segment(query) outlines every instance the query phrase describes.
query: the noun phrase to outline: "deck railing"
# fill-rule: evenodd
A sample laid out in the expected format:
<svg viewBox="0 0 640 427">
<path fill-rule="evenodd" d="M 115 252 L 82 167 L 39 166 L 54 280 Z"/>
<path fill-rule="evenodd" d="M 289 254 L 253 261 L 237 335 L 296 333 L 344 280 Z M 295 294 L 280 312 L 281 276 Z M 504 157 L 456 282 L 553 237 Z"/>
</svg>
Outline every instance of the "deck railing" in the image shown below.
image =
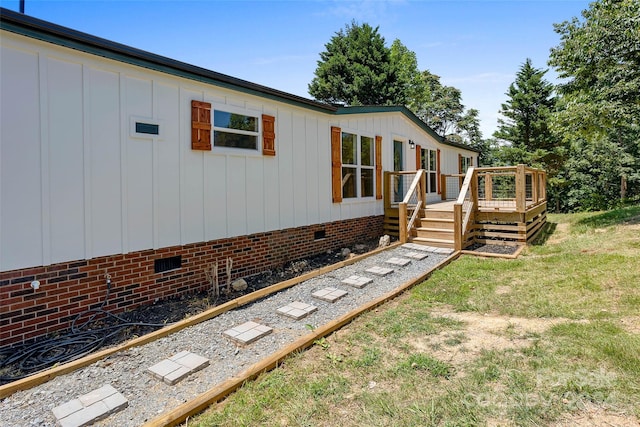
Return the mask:
<svg viewBox="0 0 640 427">
<path fill-rule="evenodd" d="M 407 242 L 411 231 L 420 212 L 424 208 L 426 201 L 426 175 L 424 170 L 417 170 L 419 171 L 385 173 L 385 178 L 387 182 L 385 184 L 386 193 L 385 202 L 385 208 L 398 204 L 399 238 L 401 242 Z"/>
<path fill-rule="evenodd" d="M 454 249 L 460 250 L 474 242 L 488 242 L 501 241 L 510 244 L 522 244 L 534 237 L 546 221 L 546 171 L 518 165 L 511 167 L 469 168 L 465 174 L 442 174 L 440 178 L 441 200 L 453 200 L 454 238 L 453 243 Z M 397 228 L 400 241 L 407 242 L 414 233 L 414 225 L 421 211 L 426 205 L 426 174 L 424 170 L 417 171 L 385 172 L 385 220 L 397 214 Z"/>
<path fill-rule="evenodd" d="M 471 223 L 471 216 L 478 204 L 477 182 L 475 178 L 475 169 L 471 166 L 467 171 L 454 206 L 454 250 L 461 250 L 463 247 L 463 242 L 467 240 L 466 237 L 469 232 L 469 227 Z"/>
<path fill-rule="evenodd" d="M 546 201 L 546 172 L 540 169 L 530 168 L 523 165 L 509 167 L 498 167 L 474 168 L 477 193 L 477 208 L 482 209 L 505 209 L 521 213 L 534 206 Z M 457 200 L 463 186 L 456 187 L 456 183 L 461 181 L 462 174 L 441 175 L 442 200 Z"/>
</svg>

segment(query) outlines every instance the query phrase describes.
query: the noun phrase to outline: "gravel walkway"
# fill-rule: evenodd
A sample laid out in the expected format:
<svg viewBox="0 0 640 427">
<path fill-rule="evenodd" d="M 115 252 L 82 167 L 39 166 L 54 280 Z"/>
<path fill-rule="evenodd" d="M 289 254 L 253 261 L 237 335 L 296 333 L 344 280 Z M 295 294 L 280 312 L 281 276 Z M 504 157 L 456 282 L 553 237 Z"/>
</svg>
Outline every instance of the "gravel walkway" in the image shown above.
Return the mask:
<svg viewBox="0 0 640 427">
<path fill-rule="evenodd" d="M 395 247 L 271 295 L 251 304 L 228 312 L 145 345 L 114 354 L 93 364 L 25 391 L 20 391 L 0 401 L 0 426 L 56 426 L 56 421 L 51 409 L 109 383 L 128 400 L 129 407 L 94 425 L 123 427 L 138 426 L 195 397 L 272 354 L 309 332 L 308 324 L 317 327 L 323 325 L 396 288 L 403 283 L 420 276 L 445 259 L 448 255 L 430 253 L 424 260 L 413 260 L 405 267 L 392 266 L 384 262 L 391 257 L 401 257 L 411 251 L 401 247 Z M 185 350 L 210 359 L 210 366 L 189 376 L 172 386 L 159 381 L 146 372 L 148 368 L 164 359 Z M 247 321 L 254 321 L 274 328 L 273 333 L 247 346 L 238 346 L 223 336 L 222 332 Z M 316 312 L 298 321 L 276 314 L 276 310 L 294 301 L 301 301 L 319 307 Z M 348 295 L 334 303 L 325 302 L 311 297 L 311 293 L 326 287 L 333 287 L 347 291 Z M 361 289 L 339 283 L 353 274 L 373 278 L 374 282 Z M 376 277 L 364 271 L 375 265 L 394 268 L 395 272 L 385 277 Z"/>
</svg>

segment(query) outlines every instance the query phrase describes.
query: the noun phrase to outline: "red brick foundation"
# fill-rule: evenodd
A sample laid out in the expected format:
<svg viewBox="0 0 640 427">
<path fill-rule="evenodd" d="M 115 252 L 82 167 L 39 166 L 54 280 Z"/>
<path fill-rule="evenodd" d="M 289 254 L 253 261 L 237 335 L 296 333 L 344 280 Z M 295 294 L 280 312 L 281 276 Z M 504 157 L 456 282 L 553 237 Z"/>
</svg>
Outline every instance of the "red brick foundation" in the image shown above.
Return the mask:
<svg viewBox="0 0 640 427">
<path fill-rule="evenodd" d="M 74 317 L 90 308 L 99 307 L 106 295 L 106 273 L 111 276 L 112 285 L 109 303 L 103 308 L 115 314 L 157 301 L 208 289 L 204 273 L 206 266 L 219 261 L 220 282 L 226 281 L 226 258 L 233 258 L 232 279 L 249 276 L 288 262 L 342 247 L 363 239 L 377 238 L 383 234 L 383 216 L 372 217 L 301 227 L 205 242 L 69 262 L 0 273 L 0 347 L 29 340 L 48 333 L 68 328 Z M 181 256 L 182 264 L 181 268 L 159 273 L 154 272 L 154 260 Z M 40 281 L 40 289 L 34 291 L 29 284 L 34 280 Z M 314 233 L 324 231 L 325 238 L 315 240 Z"/>
</svg>

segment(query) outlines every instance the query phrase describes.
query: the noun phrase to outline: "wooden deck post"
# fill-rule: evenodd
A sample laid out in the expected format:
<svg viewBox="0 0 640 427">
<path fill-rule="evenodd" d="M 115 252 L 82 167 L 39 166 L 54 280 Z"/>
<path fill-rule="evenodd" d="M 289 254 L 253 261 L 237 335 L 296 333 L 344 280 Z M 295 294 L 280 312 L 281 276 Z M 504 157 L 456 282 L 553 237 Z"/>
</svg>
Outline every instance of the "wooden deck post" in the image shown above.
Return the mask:
<svg viewBox="0 0 640 427">
<path fill-rule="evenodd" d="M 458 251 L 462 250 L 462 219 L 463 221 L 462 212 L 462 205 L 457 203 L 454 206 L 454 250 Z"/>
<path fill-rule="evenodd" d="M 442 174 L 440 176 L 441 200 L 447 200 L 447 196 L 446 191 L 447 193 L 446 179 L 446 175 Z"/>
<path fill-rule="evenodd" d="M 538 184 L 539 186 L 539 173 L 537 170 L 532 173 L 532 200 L 534 204 L 534 205 L 538 203 L 539 199 Z"/>
<path fill-rule="evenodd" d="M 470 190 L 470 199 L 474 206 L 474 210 L 477 208 L 478 204 L 478 179 L 479 181 L 477 170 L 474 168 L 472 177 L 470 183 L 469 192 Z"/>
<path fill-rule="evenodd" d="M 399 206 L 399 236 L 400 242 L 405 243 L 408 241 L 407 234 L 407 204 L 403 203 L 399 203 L 398 208 Z"/>
<path fill-rule="evenodd" d="M 485 200 L 490 202 L 493 198 L 492 190 L 493 190 L 492 178 L 492 174 L 490 173 L 485 173 L 484 176 L 485 196 Z"/>
<path fill-rule="evenodd" d="M 515 185 L 516 207 L 516 211 L 523 214 L 526 210 L 526 187 L 525 164 L 519 164 L 516 168 Z"/>
</svg>

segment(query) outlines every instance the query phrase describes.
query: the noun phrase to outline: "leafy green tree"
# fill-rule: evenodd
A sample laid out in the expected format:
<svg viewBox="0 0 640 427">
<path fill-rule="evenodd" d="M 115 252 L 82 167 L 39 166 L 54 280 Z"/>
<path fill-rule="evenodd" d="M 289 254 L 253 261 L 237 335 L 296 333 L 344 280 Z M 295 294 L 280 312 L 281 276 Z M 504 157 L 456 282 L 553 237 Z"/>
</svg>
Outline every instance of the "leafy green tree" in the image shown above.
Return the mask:
<svg viewBox="0 0 640 427">
<path fill-rule="evenodd" d="M 416 54 L 401 43 L 400 39 L 396 39 L 392 44 L 390 51 L 391 66 L 395 69 L 395 74 L 397 79 L 395 87 L 397 91 L 393 99 L 396 105 L 408 105 L 417 95 L 423 91 L 422 81 L 418 67 Z"/>
<path fill-rule="evenodd" d="M 461 101 L 461 91 L 454 87 L 442 85 L 440 81 L 440 77 L 426 70 L 416 75 L 409 100 L 408 108 L 433 129 L 439 135 L 455 142 L 464 143 L 475 149 L 479 149 L 480 165 L 489 165 L 491 161 L 491 147 L 483 138 L 480 129 L 479 112 L 475 109 L 466 110 Z"/>
<path fill-rule="evenodd" d="M 549 64 L 557 69 L 559 76 L 568 81 L 559 86 L 559 91 L 565 98 L 565 107 L 558 118 L 563 131 L 581 135 L 607 132 L 608 129 L 640 123 L 640 3 L 636 0 L 600 0 L 590 4 L 590 8 L 582 12 L 583 21 L 576 18 L 553 26 L 561 38 L 560 45 L 551 50 Z"/>
<path fill-rule="evenodd" d="M 367 24 L 358 25 L 354 22 L 339 31 L 332 38 L 330 42 L 325 45 L 326 51 L 321 52 L 314 78 L 308 87 L 309 93 L 318 100 L 334 104 L 353 105 L 390 105 L 402 101 L 405 95 L 402 85 L 398 80 L 398 67 L 392 64 L 390 49 L 385 46 L 385 41 L 378 31 L 378 27 L 374 28 Z"/>
<path fill-rule="evenodd" d="M 309 93 L 316 99 L 333 104 L 354 105 L 405 105 L 440 135 L 481 149 L 488 147 L 482 141 L 477 110 L 466 111 L 461 101 L 460 89 L 440 84 L 440 77 L 427 71 L 420 72 L 418 68 L 416 54 L 396 39 L 387 50 L 384 39 L 378 32 L 378 27 L 374 28 L 367 24 L 359 25 L 353 22 L 336 33 L 320 55 L 314 79 L 309 85 Z"/>
<path fill-rule="evenodd" d="M 479 110 L 471 108 L 467 110 L 459 119 L 456 125 L 458 132 L 462 136 L 462 141 L 471 147 L 479 150 L 479 161 L 480 165 L 489 165 L 491 161 L 490 158 L 490 147 L 487 141 L 482 138 L 482 133 L 480 129 Z"/>
<path fill-rule="evenodd" d="M 416 87 L 421 90 L 412 97 L 409 107 L 418 117 L 426 123 L 437 133 L 442 136 L 447 136 L 458 132 L 458 125 L 464 113 L 464 106 L 461 101 L 461 91 L 454 87 L 441 85 L 440 77 L 426 70 L 420 74 L 420 82 Z"/>
<path fill-rule="evenodd" d="M 562 175 L 567 183 L 566 199 L 569 209 L 601 209 L 614 206 L 626 198 L 640 200 L 640 3 L 636 0 L 600 0 L 591 3 L 589 9 L 583 11 L 581 20 L 577 18 L 555 25 L 555 30 L 561 37 L 560 45 L 552 49 L 549 64 L 557 69 L 559 76 L 566 81 L 557 88 L 560 95 L 559 110 L 553 115 L 552 127 L 559 136 L 570 145 L 569 160 L 565 163 Z"/>
<path fill-rule="evenodd" d="M 620 200 L 620 181 L 621 171 L 630 172 L 634 159 L 619 145 L 606 138 L 588 140 L 582 139 L 575 139 L 569 148 L 570 154 L 558 178 L 567 185 L 562 185 L 558 200 L 561 210 L 569 211 L 582 210 L 605 210 L 616 206 Z"/>
</svg>

